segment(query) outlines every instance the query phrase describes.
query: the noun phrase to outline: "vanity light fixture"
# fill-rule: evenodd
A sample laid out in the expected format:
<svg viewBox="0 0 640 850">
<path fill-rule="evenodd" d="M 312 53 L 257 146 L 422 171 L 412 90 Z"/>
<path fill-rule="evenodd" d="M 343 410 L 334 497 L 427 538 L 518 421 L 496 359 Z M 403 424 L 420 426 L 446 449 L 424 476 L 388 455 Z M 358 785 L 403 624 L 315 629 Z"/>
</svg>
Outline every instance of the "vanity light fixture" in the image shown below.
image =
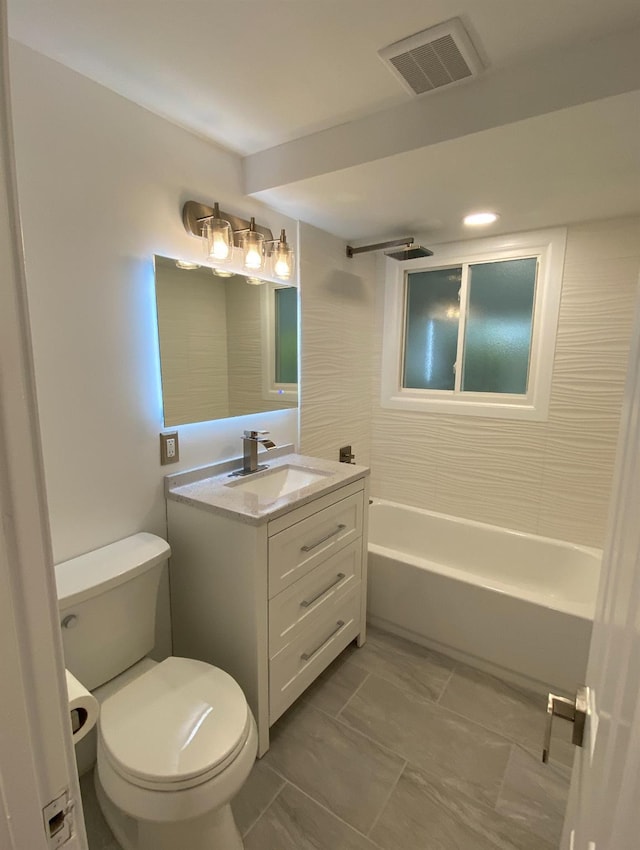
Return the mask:
<svg viewBox="0 0 640 850">
<path fill-rule="evenodd" d="M 205 218 L 202 222 L 202 232 L 207 244 L 207 253 L 209 257 L 218 262 L 224 263 L 232 261 L 234 242 L 233 230 L 230 222 L 222 217 L 220 212 L 218 203 L 216 202 L 213 208 L 213 212 L 211 216 Z"/>
<path fill-rule="evenodd" d="M 256 230 L 255 219 L 253 216 L 250 220 L 249 228 L 242 231 L 240 237 L 240 244 L 243 254 L 243 264 L 245 268 L 253 272 L 261 270 L 264 264 L 265 252 L 265 239 L 264 235 Z"/>
<path fill-rule="evenodd" d="M 285 229 L 282 228 L 280 238 L 274 245 L 273 252 L 273 274 L 280 279 L 285 281 L 290 279 L 293 273 L 294 267 L 294 254 L 287 242 Z"/>
<path fill-rule="evenodd" d="M 185 228 L 189 234 L 206 240 L 208 257 L 217 265 L 231 262 L 234 258 L 234 248 L 241 250 L 243 267 L 250 273 L 254 274 L 264 268 L 266 259 L 268 261 L 267 272 L 280 280 L 287 281 L 293 277 L 295 262 L 294 253 L 287 241 L 285 229 L 281 230 L 280 239 L 274 239 L 270 229 L 256 223 L 253 217 L 248 221 L 220 210 L 217 202 L 212 208 L 194 201 L 188 201 L 184 204 L 182 216 Z M 214 269 L 214 274 L 230 278 L 231 274 L 220 269 Z"/>
<path fill-rule="evenodd" d="M 480 226 L 492 224 L 499 218 L 499 215 L 493 212 L 487 211 L 484 211 L 467 215 L 463 218 L 463 223 L 468 226 Z"/>
</svg>

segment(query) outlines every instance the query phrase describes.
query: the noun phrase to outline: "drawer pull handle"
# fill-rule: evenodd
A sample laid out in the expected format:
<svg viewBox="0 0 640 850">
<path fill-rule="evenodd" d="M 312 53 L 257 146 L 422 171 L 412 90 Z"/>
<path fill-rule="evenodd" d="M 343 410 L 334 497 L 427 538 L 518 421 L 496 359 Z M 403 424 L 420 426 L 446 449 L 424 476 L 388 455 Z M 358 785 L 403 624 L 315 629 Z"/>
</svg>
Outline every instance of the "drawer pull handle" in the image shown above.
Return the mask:
<svg viewBox="0 0 640 850">
<path fill-rule="evenodd" d="M 312 544 L 308 544 L 301 547 L 301 551 L 306 552 L 311 551 L 319 546 L 328 540 L 332 537 L 338 534 L 347 527 L 345 524 L 339 524 L 336 529 L 332 531 L 319 540 Z"/>
<path fill-rule="evenodd" d="M 313 651 L 304 653 L 300 655 L 301 660 L 306 662 L 321 650 L 340 630 L 344 625 L 344 621 L 338 620 L 336 625 L 336 629 L 317 647 Z"/>
<path fill-rule="evenodd" d="M 342 581 L 345 577 L 345 573 L 338 573 L 335 580 L 327 587 L 321 591 L 315 596 L 310 600 L 305 600 L 301 601 L 300 606 L 304 608 L 307 608 L 327 593 L 334 587 Z"/>
</svg>

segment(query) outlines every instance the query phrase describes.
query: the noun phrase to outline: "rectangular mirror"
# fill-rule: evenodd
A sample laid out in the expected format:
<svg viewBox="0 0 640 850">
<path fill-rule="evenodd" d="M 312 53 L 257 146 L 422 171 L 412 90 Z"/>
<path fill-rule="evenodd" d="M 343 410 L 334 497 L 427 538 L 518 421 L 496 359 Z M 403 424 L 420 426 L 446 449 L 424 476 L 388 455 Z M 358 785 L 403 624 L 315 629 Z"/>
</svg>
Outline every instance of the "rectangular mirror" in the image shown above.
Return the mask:
<svg viewBox="0 0 640 850">
<path fill-rule="evenodd" d="M 297 349 L 298 295 L 296 287 L 265 282 L 255 285 L 239 274 L 226 277 L 215 276 L 209 267 L 181 268 L 174 259 L 155 256 L 155 280 L 165 427 L 296 407 L 298 403 L 297 380 Z"/>
</svg>

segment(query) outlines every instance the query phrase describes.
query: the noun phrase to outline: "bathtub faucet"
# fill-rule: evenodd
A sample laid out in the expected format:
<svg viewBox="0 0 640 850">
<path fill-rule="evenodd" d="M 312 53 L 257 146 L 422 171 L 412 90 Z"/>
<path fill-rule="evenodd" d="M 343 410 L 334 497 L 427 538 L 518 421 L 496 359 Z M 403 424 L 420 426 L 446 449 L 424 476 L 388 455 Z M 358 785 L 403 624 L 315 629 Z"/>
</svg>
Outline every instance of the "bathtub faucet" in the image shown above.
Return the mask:
<svg viewBox="0 0 640 850">
<path fill-rule="evenodd" d="M 257 459 L 258 445 L 260 444 L 267 450 L 275 448 L 275 443 L 264 437 L 270 432 L 258 430 L 245 430 L 243 433 L 243 468 L 231 474 L 240 476 L 251 474 L 263 469 L 267 468 L 267 465 L 257 463 Z"/>
</svg>

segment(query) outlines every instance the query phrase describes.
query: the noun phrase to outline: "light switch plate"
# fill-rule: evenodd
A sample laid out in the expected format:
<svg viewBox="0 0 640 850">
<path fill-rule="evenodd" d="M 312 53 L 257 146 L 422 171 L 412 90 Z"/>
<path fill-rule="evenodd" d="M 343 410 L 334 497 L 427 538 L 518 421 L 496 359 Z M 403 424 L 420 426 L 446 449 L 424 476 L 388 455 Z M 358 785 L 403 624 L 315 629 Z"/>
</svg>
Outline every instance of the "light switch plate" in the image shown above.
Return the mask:
<svg viewBox="0 0 640 850">
<path fill-rule="evenodd" d="M 165 465 L 177 462 L 179 461 L 179 449 L 178 432 L 162 433 L 160 435 L 160 453 L 161 465 Z"/>
</svg>

